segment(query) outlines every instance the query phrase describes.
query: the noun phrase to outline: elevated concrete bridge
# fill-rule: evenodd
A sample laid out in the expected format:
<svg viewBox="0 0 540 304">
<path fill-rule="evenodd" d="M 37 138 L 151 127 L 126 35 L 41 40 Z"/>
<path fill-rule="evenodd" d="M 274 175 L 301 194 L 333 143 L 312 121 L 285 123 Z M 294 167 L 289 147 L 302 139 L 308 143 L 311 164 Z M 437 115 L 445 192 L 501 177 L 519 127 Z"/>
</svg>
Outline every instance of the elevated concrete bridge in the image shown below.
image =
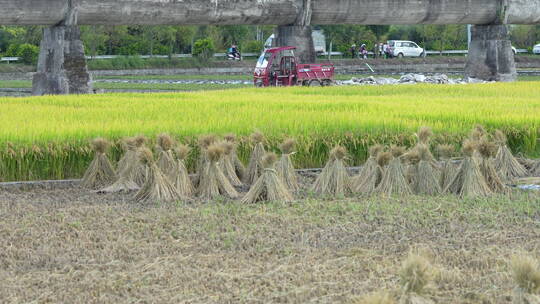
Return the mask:
<svg viewBox="0 0 540 304">
<path fill-rule="evenodd" d="M 474 24 L 466 72 L 467 76 L 490 80 L 511 81 L 517 77 L 507 28 L 507 24 L 540 24 L 540 0 L 0 0 L 0 23 L 6 25 L 49 25 L 44 31 L 37 73 L 34 79 L 33 93 L 37 95 L 48 94 L 86 93 L 91 91 L 91 80 L 88 75 L 78 25 L 122 25 L 137 24 L 156 25 L 160 24 L 179 25 L 271 24 L 278 25 L 276 43 L 280 45 L 296 45 L 302 61 L 315 61 L 311 31 L 311 24 Z"/>
</svg>

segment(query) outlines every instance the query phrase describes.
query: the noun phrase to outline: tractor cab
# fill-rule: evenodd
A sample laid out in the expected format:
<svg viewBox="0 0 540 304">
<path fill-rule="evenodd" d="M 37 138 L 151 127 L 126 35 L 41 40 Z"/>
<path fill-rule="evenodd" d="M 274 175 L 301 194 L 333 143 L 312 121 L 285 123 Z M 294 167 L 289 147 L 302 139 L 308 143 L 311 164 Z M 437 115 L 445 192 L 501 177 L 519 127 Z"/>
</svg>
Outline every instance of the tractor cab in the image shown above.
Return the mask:
<svg viewBox="0 0 540 304">
<path fill-rule="evenodd" d="M 279 48 L 274 48 L 266 49 L 264 53 L 260 57 L 257 62 L 254 74 L 254 84 L 259 87 L 268 86 L 292 86 L 296 79 L 295 78 L 297 74 L 296 68 L 297 64 L 294 53 L 295 47 L 281 47 Z"/>
<path fill-rule="evenodd" d="M 300 64 L 295 56 L 294 51 L 297 47 L 288 46 L 286 47 L 279 47 L 266 49 L 257 62 L 254 73 L 254 84 L 256 87 L 279 86 L 293 86 L 298 85 L 321 86 L 331 85 L 333 83 L 334 71 L 334 67 L 331 63 L 321 64 Z"/>
</svg>

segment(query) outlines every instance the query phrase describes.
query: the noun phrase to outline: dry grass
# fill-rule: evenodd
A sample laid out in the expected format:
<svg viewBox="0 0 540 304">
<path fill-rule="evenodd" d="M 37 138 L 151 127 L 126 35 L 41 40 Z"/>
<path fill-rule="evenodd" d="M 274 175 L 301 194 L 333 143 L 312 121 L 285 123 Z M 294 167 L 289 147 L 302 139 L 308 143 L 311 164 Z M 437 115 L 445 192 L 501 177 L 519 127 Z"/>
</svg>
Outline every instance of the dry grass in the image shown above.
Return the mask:
<svg viewBox="0 0 540 304">
<path fill-rule="evenodd" d="M 130 202 L 131 195 L 117 194 L 98 195 L 86 190 L 70 189 L 26 192 L 0 192 L 0 297 L 3 303 L 47 302 L 52 303 L 130 303 L 134 302 L 157 303 L 347 303 L 379 290 L 395 291 L 400 288 L 398 270 L 410 250 L 417 248 L 431 248 L 433 264 L 443 269 L 433 278 L 434 289 L 428 293 L 439 304 L 467 303 L 467 299 L 483 297 L 490 304 L 507 304 L 515 284 L 507 265 L 510 258 L 516 251 L 539 252 L 538 218 L 540 213 L 537 196 L 517 195 L 513 197 L 463 200 L 450 196 L 428 198 L 418 197 L 383 199 L 379 197 L 323 202 L 309 199 L 290 204 L 278 203 L 244 205 L 237 202 L 181 203 L 146 206 Z"/>
</svg>

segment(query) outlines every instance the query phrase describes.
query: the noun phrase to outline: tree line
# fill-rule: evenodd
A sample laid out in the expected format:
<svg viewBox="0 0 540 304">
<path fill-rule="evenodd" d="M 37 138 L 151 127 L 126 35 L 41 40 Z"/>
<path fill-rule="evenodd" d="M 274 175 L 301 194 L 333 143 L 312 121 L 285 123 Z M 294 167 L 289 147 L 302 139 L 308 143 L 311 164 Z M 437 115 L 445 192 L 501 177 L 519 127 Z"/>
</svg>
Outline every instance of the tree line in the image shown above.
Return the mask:
<svg viewBox="0 0 540 304">
<path fill-rule="evenodd" d="M 216 51 L 224 52 L 231 44 L 236 44 L 242 52 L 259 52 L 263 47 L 264 42 L 273 32 L 274 26 L 228 25 L 230 26 L 81 26 L 81 33 L 87 55 L 93 56 L 98 55 L 169 55 L 177 53 L 202 53 L 206 54 Z M 467 27 L 463 25 L 421 25 L 399 26 L 328 25 L 314 27 L 324 31 L 328 50 L 331 45 L 333 51 L 346 52 L 352 44 L 365 44 L 370 49 L 377 43 L 391 39 L 412 40 L 427 49 L 432 50 L 467 49 Z M 27 63 L 35 63 L 43 29 L 39 26 L 0 26 L 0 55 L 5 56 L 21 57 Z M 511 26 L 511 36 L 514 47 L 531 49 L 534 44 L 540 42 L 540 26 Z"/>
</svg>

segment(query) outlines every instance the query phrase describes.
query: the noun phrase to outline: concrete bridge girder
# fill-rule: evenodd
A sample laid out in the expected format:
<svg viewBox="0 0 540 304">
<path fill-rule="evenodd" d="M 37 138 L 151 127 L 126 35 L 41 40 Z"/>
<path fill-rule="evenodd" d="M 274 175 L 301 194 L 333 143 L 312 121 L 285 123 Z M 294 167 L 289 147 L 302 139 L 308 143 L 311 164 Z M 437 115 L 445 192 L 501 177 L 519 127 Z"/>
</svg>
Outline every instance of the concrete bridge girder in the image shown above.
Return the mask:
<svg viewBox="0 0 540 304">
<path fill-rule="evenodd" d="M 0 0 L 0 19 L 3 25 L 55 25 L 62 22 L 71 7 L 76 7 L 79 25 L 165 24 L 178 25 L 217 24 L 258 24 L 289 25 L 294 24 L 303 7 L 305 0 L 45 0 Z M 505 24 L 540 24 L 540 0 L 356 0 L 311 0 L 312 11 L 311 24 L 473 24 L 491 24 L 499 17 L 501 4 L 505 6 Z"/>
</svg>

